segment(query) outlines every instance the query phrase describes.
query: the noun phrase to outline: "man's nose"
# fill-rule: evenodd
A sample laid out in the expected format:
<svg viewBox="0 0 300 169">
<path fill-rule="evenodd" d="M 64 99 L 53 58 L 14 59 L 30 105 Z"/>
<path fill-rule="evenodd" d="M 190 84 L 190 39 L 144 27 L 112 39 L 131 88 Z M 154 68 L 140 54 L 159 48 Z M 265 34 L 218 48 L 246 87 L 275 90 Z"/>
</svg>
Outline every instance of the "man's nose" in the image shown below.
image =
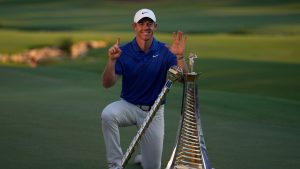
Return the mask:
<svg viewBox="0 0 300 169">
<path fill-rule="evenodd" d="M 144 24 L 143 27 L 143 29 L 149 29 L 150 27 L 150 25 L 148 24 Z"/>
</svg>

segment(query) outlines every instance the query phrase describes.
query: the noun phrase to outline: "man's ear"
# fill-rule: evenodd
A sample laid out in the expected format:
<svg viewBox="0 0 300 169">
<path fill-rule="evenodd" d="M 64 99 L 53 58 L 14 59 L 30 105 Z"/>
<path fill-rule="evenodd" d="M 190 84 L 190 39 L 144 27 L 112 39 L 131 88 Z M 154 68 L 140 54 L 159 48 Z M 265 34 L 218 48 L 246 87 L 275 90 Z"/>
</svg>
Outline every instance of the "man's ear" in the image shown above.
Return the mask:
<svg viewBox="0 0 300 169">
<path fill-rule="evenodd" d="M 158 25 L 159 24 L 155 22 L 155 26 L 154 24 L 155 28 L 155 31 L 157 29 Z"/>
<path fill-rule="evenodd" d="M 136 23 L 132 23 L 132 28 L 134 31 L 136 27 Z"/>
</svg>

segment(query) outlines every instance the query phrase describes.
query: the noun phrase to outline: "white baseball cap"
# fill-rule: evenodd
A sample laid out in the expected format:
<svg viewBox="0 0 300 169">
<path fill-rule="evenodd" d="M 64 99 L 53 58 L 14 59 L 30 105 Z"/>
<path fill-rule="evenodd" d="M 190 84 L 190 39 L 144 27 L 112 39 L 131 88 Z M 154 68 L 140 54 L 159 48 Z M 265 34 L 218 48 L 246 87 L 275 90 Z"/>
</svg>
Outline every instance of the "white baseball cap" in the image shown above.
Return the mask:
<svg viewBox="0 0 300 169">
<path fill-rule="evenodd" d="M 137 11 L 134 17 L 134 23 L 136 23 L 142 19 L 143 18 L 147 17 L 151 19 L 155 22 L 156 22 L 156 18 L 154 12 L 152 10 L 148 9 L 139 9 L 141 10 Z"/>
</svg>

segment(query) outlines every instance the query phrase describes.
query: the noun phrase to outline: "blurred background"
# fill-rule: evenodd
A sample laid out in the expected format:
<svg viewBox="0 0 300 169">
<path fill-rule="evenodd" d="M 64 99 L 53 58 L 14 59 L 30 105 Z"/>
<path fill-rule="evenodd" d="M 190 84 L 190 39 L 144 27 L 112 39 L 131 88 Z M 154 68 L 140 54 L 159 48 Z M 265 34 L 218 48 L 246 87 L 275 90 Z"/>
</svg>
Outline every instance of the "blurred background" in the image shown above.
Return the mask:
<svg viewBox="0 0 300 169">
<path fill-rule="evenodd" d="M 99 169 L 106 168 L 105 149 L 100 126 L 99 116 L 103 108 L 109 103 L 119 98 L 121 83 L 109 89 L 104 89 L 101 85 L 101 74 L 107 60 L 107 50 L 120 36 L 122 45 L 132 40 L 134 36 L 131 26 L 135 12 L 142 8 L 150 8 L 155 12 L 158 22 L 157 39 L 170 44 L 173 31 L 181 30 L 188 36 L 186 55 L 192 52 L 198 55 L 195 69 L 201 75 L 198 81 L 202 125 L 209 157 L 213 167 L 217 169 L 280 169 L 284 168 L 295 169 L 300 168 L 300 156 L 298 152 L 300 147 L 300 2 L 295 0 L 181 0 L 174 1 L 142 0 L 113 0 L 109 1 L 99 0 L 54 0 L 50 1 L 38 0 L 0 0 L 0 153 L 0 163 L 2 169 Z M 165 137 L 162 168 L 166 166 L 174 146 L 179 120 L 182 95 L 182 84 L 175 84 L 168 95 L 168 99 L 165 111 Z M 122 145 L 125 151 L 136 132 L 135 127 L 121 129 Z M 127 168 L 132 169 L 141 168 L 130 161 Z"/>
</svg>

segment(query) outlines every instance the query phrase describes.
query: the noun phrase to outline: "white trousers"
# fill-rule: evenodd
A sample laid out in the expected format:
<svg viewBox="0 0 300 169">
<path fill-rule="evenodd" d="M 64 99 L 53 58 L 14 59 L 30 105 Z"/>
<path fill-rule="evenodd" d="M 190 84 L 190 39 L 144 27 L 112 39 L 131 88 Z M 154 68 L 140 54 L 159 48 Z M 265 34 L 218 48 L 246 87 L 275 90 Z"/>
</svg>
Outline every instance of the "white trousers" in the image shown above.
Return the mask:
<svg viewBox="0 0 300 169">
<path fill-rule="evenodd" d="M 135 125 L 139 127 L 141 126 L 148 112 L 143 111 L 138 107 L 122 99 L 121 100 L 111 103 L 105 107 L 101 115 L 102 125 L 102 130 L 104 138 L 106 149 L 106 154 L 109 168 L 112 169 L 112 168 L 120 166 L 123 155 L 122 149 L 120 145 L 120 140 L 119 127 L 123 127 Z M 159 109 L 156 115 L 153 119 L 148 128 L 142 137 L 140 144 L 140 146 L 142 157 L 142 165 L 143 169 L 160 169 L 161 165 L 161 160 L 163 147 L 164 129 L 164 106 L 162 105 Z"/>
</svg>

